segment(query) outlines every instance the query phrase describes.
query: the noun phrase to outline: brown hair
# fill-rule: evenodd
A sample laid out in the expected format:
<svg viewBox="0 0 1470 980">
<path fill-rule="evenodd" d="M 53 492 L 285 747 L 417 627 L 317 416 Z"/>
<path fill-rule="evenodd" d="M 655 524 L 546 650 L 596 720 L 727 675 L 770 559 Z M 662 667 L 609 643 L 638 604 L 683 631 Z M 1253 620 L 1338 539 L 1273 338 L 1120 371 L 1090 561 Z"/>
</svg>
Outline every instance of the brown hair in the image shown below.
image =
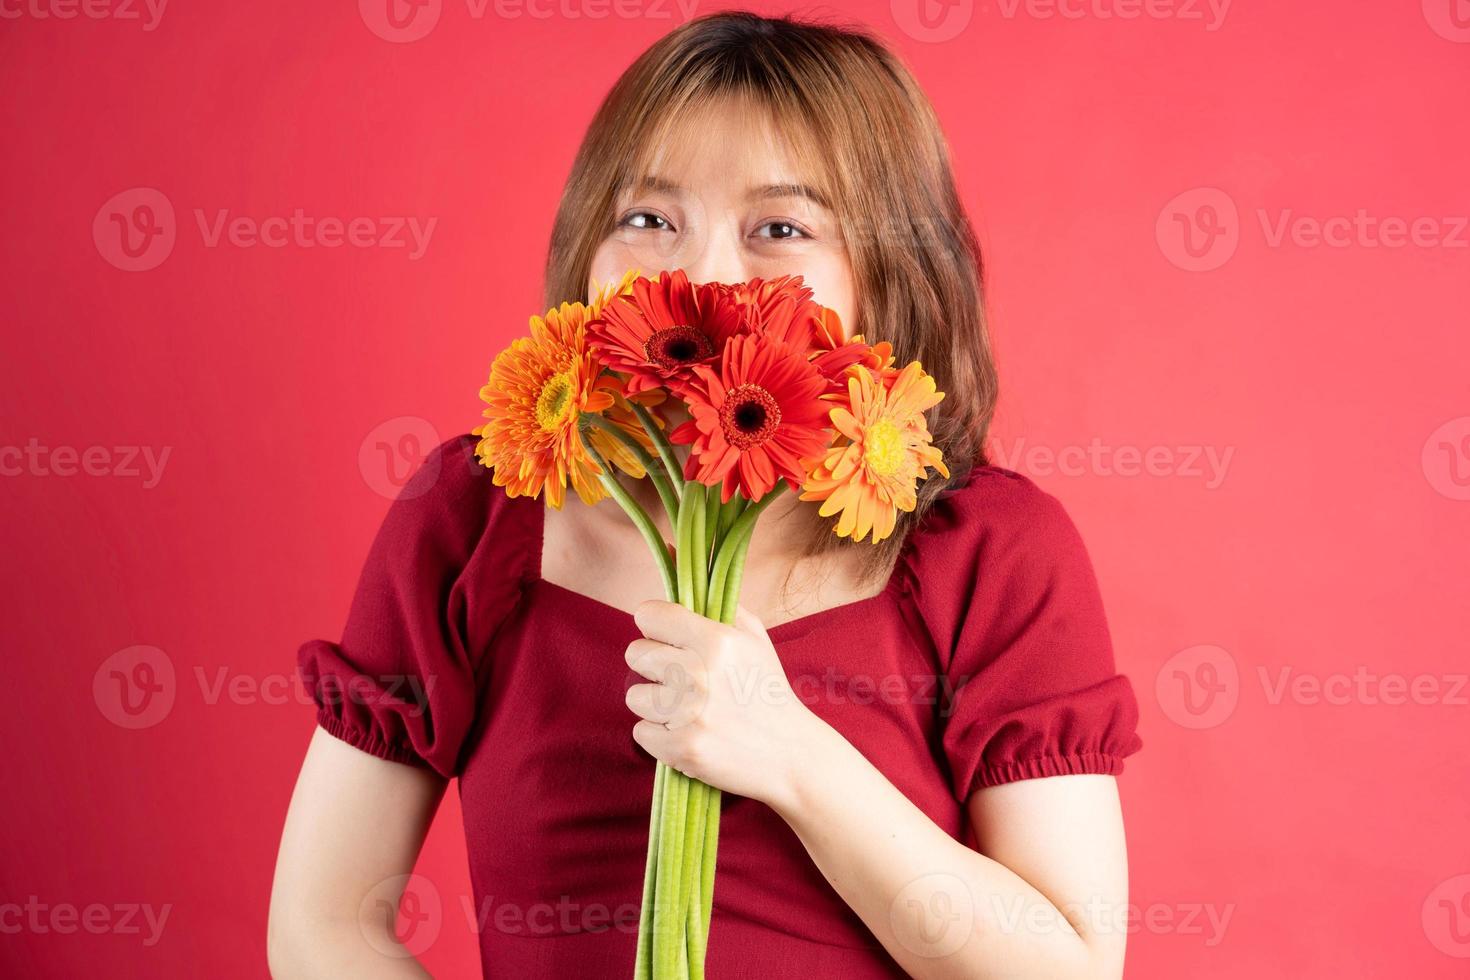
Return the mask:
<svg viewBox="0 0 1470 980">
<path fill-rule="evenodd" d="M 856 285 L 857 322 L 846 327 L 871 342 L 890 341 L 899 364 L 918 358 L 947 396 L 929 415 L 931 431 L 952 475 L 922 481 L 915 512 L 900 515 L 893 535 L 878 545 L 864 543 L 863 577 L 888 577 L 907 535 L 945 488 L 964 481 L 971 466 L 985 463 L 984 443 L 996 400 L 997 382 L 983 308 L 982 269 L 978 245 L 957 195 L 945 141 L 932 107 L 906 67 L 878 41 L 859 29 L 729 11 L 697 18 L 660 39 L 624 72 L 597 111 L 578 152 L 556 216 L 546 270 L 546 305 L 584 297 L 594 254 L 614 228 L 616 200 L 676 120 L 722 96 L 748 100 L 771 114 L 782 132 L 803 137 L 790 140 L 827 178 L 824 190 L 842 230 Z M 852 544 L 822 522 L 803 549 L 809 555 Z"/>
</svg>

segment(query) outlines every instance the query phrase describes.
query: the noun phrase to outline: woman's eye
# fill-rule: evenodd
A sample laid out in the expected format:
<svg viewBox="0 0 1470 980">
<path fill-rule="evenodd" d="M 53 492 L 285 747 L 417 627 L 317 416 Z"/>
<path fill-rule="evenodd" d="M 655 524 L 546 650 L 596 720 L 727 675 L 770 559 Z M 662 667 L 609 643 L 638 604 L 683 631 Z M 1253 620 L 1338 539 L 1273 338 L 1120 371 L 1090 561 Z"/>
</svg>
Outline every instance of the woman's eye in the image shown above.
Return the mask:
<svg viewBox="0 0 1470 980">
<path fill-rule="evenodd" d="M 664 217 L 650 212 L 633 212 L 623 218 L 620 224 L 627 227 L 650 230 L 671 230 L 672 226 Z"/>
<path fill-rule="evenodd" d="M 786 240 L 798 238 L 809 237 L 804 230 L 792 223 L 783 221 L 772 221 L 762 225 L 757 230 L 757 236 L 778 240 Z"/>
</svg>

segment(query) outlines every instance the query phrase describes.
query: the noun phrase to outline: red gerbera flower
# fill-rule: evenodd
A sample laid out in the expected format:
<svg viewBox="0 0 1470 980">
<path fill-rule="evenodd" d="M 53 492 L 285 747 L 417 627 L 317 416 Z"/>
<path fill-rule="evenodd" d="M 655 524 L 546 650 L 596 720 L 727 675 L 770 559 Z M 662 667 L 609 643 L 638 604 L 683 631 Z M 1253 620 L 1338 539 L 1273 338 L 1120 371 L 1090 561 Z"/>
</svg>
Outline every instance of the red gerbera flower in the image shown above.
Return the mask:
<svg viewBox="0 0 1470 980">
<path fill-rule="evenodd" d="M 611 299 L 588 328 L 590 346 L 597 350 L 604 367 L 627 374 L 626 394 L 632 395 L 648 389 L 664 387 L 680 395 L 692 379 L 694 365 L 716 363 L 728 339 L 741 330 L 738 312 L 731 304 L 722 301 L 721 288 L 713 284 L 693 285 L 682 270 L 661 273 L 657 280 L 639 277 L 630 291 Z"/>
<path fill-rule="evenodd" d="M 837 398 L 846 395 L 846 368 L 868 357 L 870 348 L 859 335 L 849 338 L 836 312 L 815 302 L 810 288 L 805 285 L 802 277 L 798 275 L 769 280 L 756 279 L 729 287 L 730 300 L 739 308 L 744 329 L 748 332 L 769 336 L 806 353 L 829 383 L 829 394 Z"/>
<path fill-rule="evenodd" d="M 725 287 L 729 300 L 738 308 L 744 331 L 771 336 L 803 352 L 810 350 L 813 345 L 817 319 L 823 308 L 813 300 L 812 290 L 805 285 L 801 276 L 785 276 L 771 280 L 755 279 Z"/>
<path fill-rule="evenodd" d="M 796 489 L 807 476 L 801 460 L 822 454 L 830 439 L 827 405 L 822 397 L 829 383 L 800 350 L 763 336 L 742 334 L 727 341 L 717 371 L 703 364 L 695 368 L 696 378 L 684 395 L 692 418 L 671 431 L 669 439 L 676 444 L 692 444 L 684 475 L 707 486 L 722 482 L 721 501 L 729 501 L 737 489 L 750 500 L 759 500 L 783 478 Z"/>
</svg>

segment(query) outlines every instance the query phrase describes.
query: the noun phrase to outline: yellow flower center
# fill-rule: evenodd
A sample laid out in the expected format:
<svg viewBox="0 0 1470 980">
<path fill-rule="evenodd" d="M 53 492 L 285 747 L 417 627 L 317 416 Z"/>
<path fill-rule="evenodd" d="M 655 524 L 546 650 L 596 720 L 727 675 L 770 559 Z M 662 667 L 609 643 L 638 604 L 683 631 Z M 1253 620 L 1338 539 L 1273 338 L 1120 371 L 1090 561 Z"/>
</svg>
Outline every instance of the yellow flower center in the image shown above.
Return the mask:
<svg viewBox="0 0 1470 980">
<path fill-rule="evenodd" d="M 904 448 L 902 434 L 898 426 L 888 418 L 880 418 L 869 427 L 864 434 L 863 458 L 866 464 L 879 475 L 887 476 L 896 472 L 904 460 Z"/>
<path fill-rule="evenodd" d="M 535 412 L 536 421 L 543 430 L 550 431 L 558 429 L 565 421 L 571 409 L 573 384 L 570 372 L 563 372 L 549 376 L 544 384 L 538 397 Z"/>
</svg>

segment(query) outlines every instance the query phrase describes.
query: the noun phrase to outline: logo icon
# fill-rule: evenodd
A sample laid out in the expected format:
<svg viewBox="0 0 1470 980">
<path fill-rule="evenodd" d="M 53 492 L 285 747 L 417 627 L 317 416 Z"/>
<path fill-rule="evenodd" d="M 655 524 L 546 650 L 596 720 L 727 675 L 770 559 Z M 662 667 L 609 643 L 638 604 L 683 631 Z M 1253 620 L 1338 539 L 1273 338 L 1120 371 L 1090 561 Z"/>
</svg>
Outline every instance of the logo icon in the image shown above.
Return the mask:
<svg viewBox="0 0 1470 980">
<path fill-rule="evenodd" d="M 1446 955 L 1459 958 L 1470 958 L 1470 874 L 1463 874 L 1447 879 L 1434 888 L 1426 898 L 1421 911 L 1423 929 L 1431 944 Z"/>
<path fill-rule="evenodd" d="M 975 923 L 974 901 L 969 886 L 964 879 L 950 873 L 931 873 L 914 880 L 903 888 L 890 905 L 890 924 L 896 936 L 906 949 L 923 958 L 939 958 L 951 955 L 964 946 L 972 934 Z"/>
<path fill-rule="evenodd" d="M 891 0 L 891 14 L 897 26 L 907 35 L 915 40 L 926 43 L 940 43 L 954 39 L 968 27 L 974 12 L 974 0 Z"/>
<path fill-rule="evenodd" d="M 428 878 L 417 874 L 407 874 L 386 879 L 370 890 L 360 906 L 359 923 L 375 921 L 388 923 L 397 945 L 389 942 L 378 932 L 364 928 L 364 936 L 372 947 L 388 957 L 405 958 L 420 955 L 431 947 L 440 935 L 444 920 L 442 899 L 436 887 Z"/>
<path fill-rule="evenodd" d="M 442 11 L 442 0 L 359 0 L 359 14 L 366 25 L 376 36 L 393 43 L 410 43 L 421 39 L 429 34 L 437 24 Z"/>
<path fill-rule="evenodd" d="M 1421 462 L 1426 479 L 1435 490 L 1445 497 L 1456 500 L 1470 500 L 1470 415 L 1448 421 L 1433 432 L 1422 449 Z"/>
<path fill-rule="evenodd" d="M 163 650 L 153 646 L 137 645 L 120 650 L 110 656 L 98 667 L 93 679 L 93 696 L 98 709 L 106 719 L 121 728 L 135 730 L 153 727 L 165 719 L 171 711 L 177 694 L 175 671 L 171 660 Z"/>
<path fill-rule="evenodd" d="M 437 478 L 438 458 L 431 458 L 431 452 L 442 442 L 436 430 L 426 419 L 413 416 L 401 416 L 384 421 L 366 435 L 359 448 L 359 469 L 364 480 L 371 489 L 388 499 L 410 499 L 428 490 Z M 426 463 L 437 469 L 425 474 L 411 489 L 408 485 Z"/>
<path fill-rule="evenodd" d="M 154 188 L 138 187 L 121 192 L 104 203 L 95 216 L 93 224 L 93 239 L 100 255 L 113 266 L 128 272 L 148 271 L 155 268 L 168 258 L 176 243 L 177 227 L 173 207 L 165 195 Z"/>
<path fill-rule="evenodd" d="M 1239 700 L 1240 684 L 1238 667 L 1232 655 L 1221 647 L 1210 645 L 1199 645 L 1182 650 L 1170 657 L 1160 669 L 1156 678 L 1156 696 L 1165 715 L 1182 727 L 1193 729 L 1208 729 L 1220 725 L 1231 716 Z"/>
<path fill-rule="evenodd" d="M 1161 210 L 1156 223 L 1156 238 L 1161 251 L 1172 264 L 1187 271 L 1206 272 L 1222 267 L 1234 254 L 1239 243 L 1240 229 L 1238 210 L 1233 199 L 1221 189 L 1201 187 L 1189 190 L 1175 197 Z"/>
<path fill-rule="evenodd" d="M 1431 29 L 1442 38 L 1457 43 L 1470 43 L 1470 0 L 1421 0 L 1423 14 Z"/>
</svg>

